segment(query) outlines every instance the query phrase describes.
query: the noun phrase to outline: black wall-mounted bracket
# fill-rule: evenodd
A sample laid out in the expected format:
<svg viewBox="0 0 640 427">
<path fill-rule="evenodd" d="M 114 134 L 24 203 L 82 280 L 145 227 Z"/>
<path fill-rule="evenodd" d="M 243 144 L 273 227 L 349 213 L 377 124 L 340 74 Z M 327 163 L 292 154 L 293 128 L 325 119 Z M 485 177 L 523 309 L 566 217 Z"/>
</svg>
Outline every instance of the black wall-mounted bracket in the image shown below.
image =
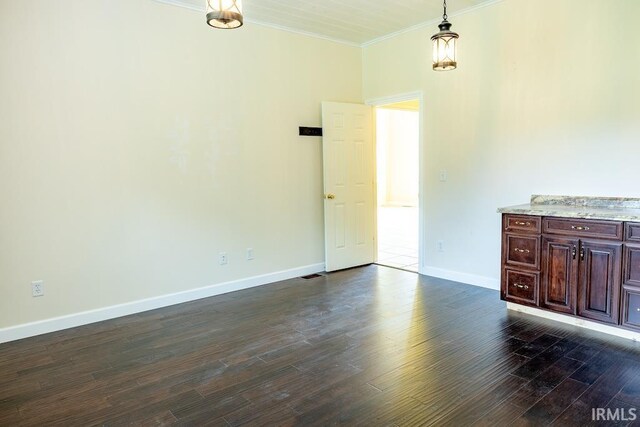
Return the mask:
<svg viewBox="0 0 640 427">
<path fill-rule="evenodd" d="M 321 127 L 301 127 L 303 126 L 299 127 L 299 135 L 302 136 L 323 136 L 323 132 Z"/>
</svg>

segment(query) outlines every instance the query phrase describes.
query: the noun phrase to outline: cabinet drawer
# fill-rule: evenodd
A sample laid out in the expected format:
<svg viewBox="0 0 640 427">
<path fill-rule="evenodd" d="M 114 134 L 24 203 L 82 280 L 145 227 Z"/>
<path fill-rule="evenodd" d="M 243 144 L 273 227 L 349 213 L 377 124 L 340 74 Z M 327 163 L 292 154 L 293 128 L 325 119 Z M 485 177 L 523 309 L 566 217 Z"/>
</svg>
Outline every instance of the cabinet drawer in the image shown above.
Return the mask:
<svg viewBox="0 0 640 427">
<path fill-rule="evenodd" d="M 624 247 L 623 276 L 623 284 L 627 285 L 640 287 L 640 244 L 625 244 Z"/>
<path fill-rule="evenodd" d="M 622 325 L 633 328 L 640 329 L 640 288 L 623 287 L 622 310 Z"/>
<path fill-rule="evenodd" d="M 505 269 L 504 278 L 505 282 L 504 285 L 505 299 L 509 301 L 537 305 L 539 284 L 539 273 L 535 272 L 530 272 L 518 271 L 507 268 Z"/>
<path fill-rule="evenodd" d="M 543 233 L 565 235 L 620 240 L 622 240 L 622 222 L 608 221 L 584 220 L 580 220 L 553 218 L 543 218 Z"/>
<path fill-rule="evenodd" d="M 640 242 L 640 223 L 624 223 L 626 224 L 625 229 L 625 240 L 635 242 Z"/>
<path fill-rule="evenodd" d="M 506 264 L 514 266 L 520 266 L 539 269 L 540 263 L 540 237 L 536 236 L 528 236 L 509 234 L 505 234 L 505 260 Z"/>
<path fill-rule="evenodd" d="M 535 233 L 539 234 L 541 231 L 541 217 L 536 216 L 518 215 L 514 215 L 506 214 L 503 221 L 504 223 L 504 231 L 508 232 L 529 233 Z"/>
</svg>

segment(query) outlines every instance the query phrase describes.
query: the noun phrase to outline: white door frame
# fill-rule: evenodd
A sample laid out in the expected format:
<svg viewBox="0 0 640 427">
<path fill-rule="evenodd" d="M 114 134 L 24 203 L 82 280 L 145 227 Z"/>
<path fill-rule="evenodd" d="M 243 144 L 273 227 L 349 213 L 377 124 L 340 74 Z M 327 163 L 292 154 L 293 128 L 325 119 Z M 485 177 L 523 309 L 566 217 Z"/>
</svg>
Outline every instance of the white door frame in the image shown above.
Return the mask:
<svg viewBox="0 0 640 427">
<path fill-rule="evenodd" d="M 419 103 L 419 145 L 418 149 L 419 161 L 419 199 L 418 203 L 419 215 L 419 247 L 418 254 L 419 258 L 418 269 L 419 274 L 425 274 L 426 267 L 425 256 L 425 244 L 426 240 L 425 229 L 425 220 L 424 215 L 426 211 L 426 207 L 425 186 L 424 182 L 426 177 L 424 155 L 425 157 L 424 126 L 424 98 L 423 91 L 414 91 L 385 97 L 375 98 L 365 100 L 365 104 L 373 107 L 377 107 L 395 103 L 418 99 Z M 374 192 L 375 210 L 374 216 L 375 226 L 374 230 L 376 250 L 375 251 L 375 259 L 377 263 L 378 243 L 377 191 Z M 377 172 L 377 135 L 374 133 L 376 144 L 374 144 L 375 161 L 376 163 L 375 168 Z M 376 190 L 378 185 L 376 172 L 375 177 Z M 374 122 L 376 116 L 374 114 Z"/>
</svg>

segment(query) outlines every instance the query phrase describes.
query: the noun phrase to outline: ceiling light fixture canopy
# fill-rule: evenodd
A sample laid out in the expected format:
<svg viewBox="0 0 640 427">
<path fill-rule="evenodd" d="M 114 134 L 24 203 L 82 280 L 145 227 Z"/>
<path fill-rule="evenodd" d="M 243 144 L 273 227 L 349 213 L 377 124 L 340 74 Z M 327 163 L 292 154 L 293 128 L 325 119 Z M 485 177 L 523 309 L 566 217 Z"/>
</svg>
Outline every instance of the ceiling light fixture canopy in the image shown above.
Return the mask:
<svg viewBox="0 0 640 427">
<path fill-rule="evenodd" d="M 446 0 L 443 3 L 444 9 L 443 20 L 438 26 L 440 30 L 439 32 L 431 37 L 433 44 L 433 70 L 440 71 L 445 71 L 452 70 L 457 68 L 457 48 L 456 44 L 459 37 L 457 33 L 450 31 L 452 24 L 448 22 L 447 7 Z"/>
<path fill-rule="evenodd" d="M 233 29 L 238 28 L 243 25 L 243 18 L 241 0 L 206 0 L 207 6 L 207 12 L 206 17 L 208 25 L 215 28 L 224 29 Z"/>
</svg>

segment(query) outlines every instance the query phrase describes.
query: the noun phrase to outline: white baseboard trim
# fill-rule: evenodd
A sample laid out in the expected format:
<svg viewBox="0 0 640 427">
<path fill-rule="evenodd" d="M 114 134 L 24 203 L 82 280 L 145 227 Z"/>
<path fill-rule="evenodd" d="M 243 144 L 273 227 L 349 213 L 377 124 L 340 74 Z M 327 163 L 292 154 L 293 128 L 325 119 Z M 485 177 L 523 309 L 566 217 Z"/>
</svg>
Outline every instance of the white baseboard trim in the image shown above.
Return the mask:
<svg viewBox="0 0 640 427">
<path fill-rule="evenodd" d="M 324 263 L 310 265 L 217 284 L 195 289 L 131 302 L 44 320 L 0 329 L 0 343 L 8 342 L 39 335 L 138 313 L 218 295 L 268 284 L 297 277 L 324 271 L 325 267 Z"/>
<path fill-rule="evenodd" d="M 465 273 L 449 270 L 426 266 L 422 268 L 421 274 L 435 277 L 443 279 L 455 281 L 467 284 L 481 287 L 495 290 L 499 290 L 499 279 L 498 279 Z"/>
<path fill-rule="evenodd" d="M 507 302 L 507 309 L 510 310 L 564 323 L 595 331 L 600 332 L 635 341 L 640 341 L 640 333 L 602 324 L 579 318 L 558 313 L 551 312 L 535 308 Z"/>
</svg>

